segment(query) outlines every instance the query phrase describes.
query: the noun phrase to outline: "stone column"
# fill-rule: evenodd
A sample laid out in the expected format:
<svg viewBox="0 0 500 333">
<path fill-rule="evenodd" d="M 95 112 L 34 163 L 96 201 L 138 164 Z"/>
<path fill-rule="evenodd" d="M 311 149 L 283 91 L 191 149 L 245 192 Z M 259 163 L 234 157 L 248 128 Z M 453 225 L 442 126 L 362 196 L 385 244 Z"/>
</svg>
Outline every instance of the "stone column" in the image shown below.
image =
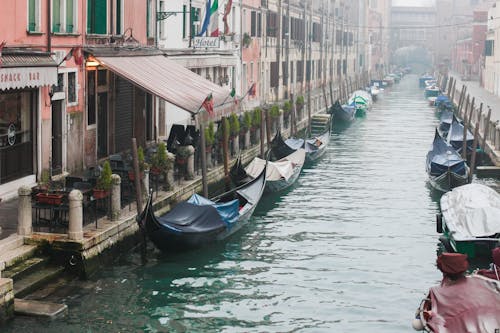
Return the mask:
<svg viewBox="0 0 500 333">
<path fill-rule="evenodd" d="M 194 177 L 194 152 L 195 150 L 193 146 L 189 145 L 187 148 L 189 155 L 187 159 L 187 163 L 186 178 L 189 179 L 193 179 Z"/>
<path fill-rule="evenodd" d="M 69 239 L 78 241 L 83 239 L 83 209 L 82 205 L 83 197 L 82 193 L 78 190 L 74 189 L 69 194 L 69 220 L 68 235 Z"/>
<path fill-rule="evenodd" d="M 31 191 L 31 187 L 23 186 L 18 189 L 18 228 L 17 233 L 22 236 L 28 236 L 32 234 L 32 214 Z"/>
<path fill-rule="evenodd" d="M 120 176 L 116 174 L 112 174 L 111 179 L 112 179 L 111 196 L 111 220 L 114 221 L 118 220 L 120 218 L 121 208 L 121 180 Z M 144 174 L 150 174 L 145 171 Z M 146 177 L 145 175 L 145 179 L 146 181 Z"/>
<path fill-rule="evenodd" d="M 495 127 L 495 140 L 494 147 L 495 145 L 495 150 L 499 150 L 500 148 L 500 126 L 498 123 Z"/>
<path fill-rule="evenodd" d="M 250 130 L 247 130 L 245 133 L 244 140 L 245 148 L 248 149 L 251 147 L 250 136 Z"/>
<path fill-rule="evenodd" d="M 233 140 L 233 148 L 235 157 L 237 154 L 238 156 L 238 154 L 240 150 L 239 145 L 239 135 L 236 135 Z"/>
<path fill-rule="evenodd" d="M 146 196 L 149 196 L 150 190 L 150 170 L 144 170 L 144 178 L 143 180 L 144 188 Z"/>
</svg>

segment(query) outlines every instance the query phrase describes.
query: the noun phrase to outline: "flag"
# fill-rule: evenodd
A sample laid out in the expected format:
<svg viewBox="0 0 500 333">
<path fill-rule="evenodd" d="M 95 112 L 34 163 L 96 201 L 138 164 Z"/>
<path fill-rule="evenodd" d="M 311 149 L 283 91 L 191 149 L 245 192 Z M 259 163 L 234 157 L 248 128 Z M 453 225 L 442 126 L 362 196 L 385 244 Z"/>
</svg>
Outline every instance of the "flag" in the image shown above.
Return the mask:
<svg viewBox="0 0 500 333">
<path fill-rule="evenodd" d="M 213 116 L 214 114 L 214 102 L 212 94 L 210 93 L 205 99 L 202 104 L 202 107 L 207 111 L 210 116 Z"/>
<path fill-rule="evenodd" d="M 210 22 L 211 10 L 211 0 L 208 0 L 206 6 L 204 18 L 201 30 L 198 34 L 197 36 L 203 36 L 207 30 Z"/>
<path fill-rule="evenodd" d="M 248 91 L 248 95 L 251 96 L 255 96 L 256 94 L 256 83 L 254 82 L 251 86 L 249 90 Z"/>
<path fill-rule="evenodd" d="M 74 48 L 70 49 L 70 50 L 64 58 L 63 61 L 67 61 L 71 59 L 73 55 Z"/>
<path fill-rule="evenodd" d="M 82 48 L 80 47 L 76 47 L 72 49 L 72 54 L 74 58 L 75 64 L 79 66 L 83 64 L 83 59 Z"/>
<path fill-rule="evenodd" d="M 2 65 L 2 51 L 5 45 L 6 45 L 6 41 L 4 41 L 0 43 L 0 69 Z"/>
<path fill-rule="evenodd" d="M 236 91 L 235 93 L 235 88 L 232 88 L 231 93 L 230 91 L 230 96 L 233 97 L 235 97 Z"/>
<path fill-rule="evenodd" d="M 224 25 L 224 34 L 226 35 L 230 33 L 229 30 L 229 26 L 227 20 L 232 7 L 232 0 L 228 0 L 225 7 L 223 19 Z"/>
<path fill-rule="evenodd" d="M 219 29 L 218 8 L 218 0 L 214 0 L 210 10 L 211 17 L 210 15 L 209 29 L 209 33 L 211 37 L 218 37 L 219 35 Z"/>
</svg>

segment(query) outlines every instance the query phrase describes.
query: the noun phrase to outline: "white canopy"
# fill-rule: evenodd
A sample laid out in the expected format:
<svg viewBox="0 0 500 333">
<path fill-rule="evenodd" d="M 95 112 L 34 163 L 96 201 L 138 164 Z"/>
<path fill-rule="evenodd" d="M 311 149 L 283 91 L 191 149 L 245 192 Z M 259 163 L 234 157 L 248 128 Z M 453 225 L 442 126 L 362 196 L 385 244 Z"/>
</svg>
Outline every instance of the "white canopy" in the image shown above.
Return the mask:
<svg viewBox="0 0 500 333">
<path fill-rule="evenodd" d="M 277 161 L 273 162 L 269 161 L 266 173 L 266 181 L 275 181 L 279 180 L 283 178 L 287 181 L 293 174 L 293 170 L 296 165 L 303 165 L 305 158 L 305 149 L 299 149 L 291 154 Z M 254 178 L 258 176 L 265 166 L 266 161 L 262 159 L 255 157 L 245 169 L 246 173 L 250 176 Z"/>
<path fill-rule="evenodd" d="M 500 232 L 500 195 L 494 190 L 487 186 L 476 184 L 468 184 L 456 188 L 442 196 L 440 203 L 443 216 L 449 229 L 453 234 L 454 240 L 466 240 L 478 237 L 487 237 Z"/>
</svg>

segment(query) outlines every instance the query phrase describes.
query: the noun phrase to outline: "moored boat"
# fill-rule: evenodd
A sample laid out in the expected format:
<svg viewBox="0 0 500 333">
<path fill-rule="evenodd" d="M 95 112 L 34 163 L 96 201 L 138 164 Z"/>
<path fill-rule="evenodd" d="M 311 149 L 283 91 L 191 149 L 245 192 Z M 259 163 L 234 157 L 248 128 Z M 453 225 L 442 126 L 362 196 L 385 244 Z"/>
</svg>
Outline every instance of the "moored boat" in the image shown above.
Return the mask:
<svg viewBox="0 0 500 333">
<path fill-rule="evenodd" d="M 453 146 L 457 152 L 461 153 L 463 148 L 463 138 L 464 128 L 463 124 L 459 122 L 457 118 L 454 116 L 447 134 L 446 140 L 449 144 Z M 466 144 L 467 154 L 470 154 L 472 152 L 473 146 L 474 137 L 471 132 L 467 129 L 466 136 Z"/>
<path fill-rule="evenodd" d="M 268 161 L 267 164 L 265 192 L 276 192 L 281 191 L 293 185 L 299 176 L 305 161 L 306 154 L 304 149 L 300 148 L 291 154 L 283 158 L 276 161 Z M 238 157 L 238 159 L 231 169 L 230 174 L 233 181 L 237 184 L 241 183 L 242 180 L 247 181 L 252 179 L 259 175 L 266 166 L 266 160 L 256 157 L 245 167 L 243 167 Z"/>
<path fill-rule="evenodd" d="M 339 101 L 337 100 L 331 108 L 331 112 L 329 113 L 333 113 L 335 120 L 345 122 L 350 122 L 354 120 L 356 111 L 355 106 L 351 105 L 341 105 Z"/>
<path fill-rule="evenodd" d="M 195 194 L 189 200 L 180 203 L 167 213 L 161 216 L 155 215 L 152 203 L 152 196 L 151 194 L 143 211 L 137 218 L 138 225 L 144 229 L 146 234 L 156 247 L 162 251 L 188 250 L 217 242 L 223 240 L 237 231 L 248 222 L 260 199 L 264 190 L 266 182 L 266 169 L 265 166 L 260 175 L 245 184 L 211 199 Z"/>
<path fill-rule="evenodd" d="M 454 188 L 453 190 L 444 194 L 440 199 L 441 213 L 437 215 L 436 221 L 437 225 L 437 231 L 443 234 L 441 241 L 447 250 L 466 254 L 470 258 L 474 258 L 480 256 L 489 256 L 492 249 L 499 245 L 500 237 L 500 195 L 493 189 L 487 186 L 473 183 Z"/>
<path fill-rule="evenodd" d="M 361 90 L 357 90 L 352 93 L 350 98 L 349 99 L 347 104 L 355 106 L 356 110 L 356 116 L 360 117 L 365 115 L 367 110 L 371 107 L 372 101 L 371 96 L 368 92 Z"/>
<path fill-rule="evenodd" d="M 453 112 L 445 110 L 444 109 L 441 113 L 440 118 L 440 122 L 438 126 L 438 130 L 442 138 L 446 138 L 452 122 L 454 117 L 454 116 Z"/>
<path fill-rule="evenodd" d="M 451 253 L 444 253 L 438 257 L 437 266 L 443 273 L 443 279 L 440 285 L 431 287 L 426 298 L 422 300 L 412 324 L 414 330 L 438 333 L 477 332 L 495 332 L 500 326 L 500 282 L 477 275 L 465 276 L 468 266 L 466 255 Z"/>
<path fill-rule="evenodd" d="M 442 192 L 446 192 L 456 187 L 464 185 L 469 182 L 469 169 L 466 163 L 453 147 L 446 143 L 436 129 L 436 131 L 432 146 L 426 157 L 426 168 L 431 186 L 437 190 Z"/>
</svg>

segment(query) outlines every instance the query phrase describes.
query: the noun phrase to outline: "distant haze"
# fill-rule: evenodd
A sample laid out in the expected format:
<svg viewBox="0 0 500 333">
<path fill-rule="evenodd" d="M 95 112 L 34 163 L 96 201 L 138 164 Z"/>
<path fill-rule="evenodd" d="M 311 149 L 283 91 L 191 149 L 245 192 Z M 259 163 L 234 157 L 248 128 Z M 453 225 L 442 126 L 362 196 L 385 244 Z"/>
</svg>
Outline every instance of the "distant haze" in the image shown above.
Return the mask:
<svg viewBox="0 0 500 333">
<path fill-rule="evenodd" d="M 435 4 L 435 0 L 393 0 L 392 3 L 393 6 L 432 6 Z"/>
</svg>

